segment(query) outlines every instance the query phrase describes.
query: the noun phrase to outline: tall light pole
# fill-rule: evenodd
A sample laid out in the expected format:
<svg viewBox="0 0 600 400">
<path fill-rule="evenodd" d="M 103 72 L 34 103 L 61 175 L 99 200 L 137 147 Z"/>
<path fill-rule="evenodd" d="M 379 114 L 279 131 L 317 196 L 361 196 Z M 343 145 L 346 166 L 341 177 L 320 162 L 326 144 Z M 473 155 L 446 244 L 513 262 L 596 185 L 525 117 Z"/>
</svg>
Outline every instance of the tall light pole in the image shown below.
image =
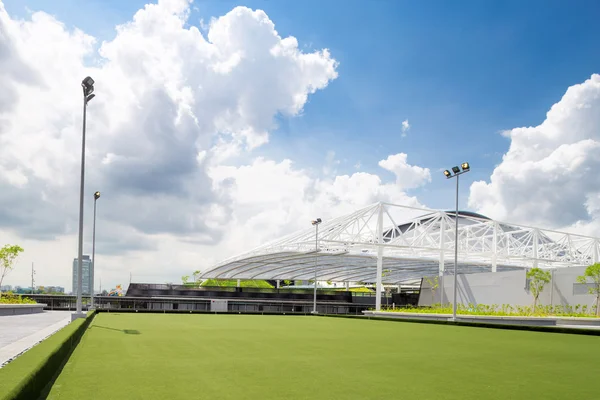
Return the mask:
<svg viewBox="0 0 600 400">
<path fill-rule="evenodd" d="M 459 203 L 459 176 L 464 173 L 468 172 L 470 170 L 470 166 L 468 162 L 463 162 L 460 168 L 457 166 L 452 167 L 452 172 L 445 170 L 444 173 L 447 179 L 455 177 L 456 179 L 456 200 L 455 223 L 455 243 L 454 272 L 453 299 L 453 320 L 456 320 L 457 316 L 457 275 L 458 253 L 458 223 L 459 219 L 458 215 Z"/>
<path fill-rule="evenodd" d="M 31 294 L 34 294 L 35 292 L 34 276 L 35 274 L 34 266 L 34 262 L 32 262 L 31 273 L 31 279 L 32 289 Z"/>
<path fill-rule="evenodd" d="M 100 197 L 100 192 L 96 191 L 94 194 L 94 200 L 93 223 L 93 233 L 92 254 L 91 275 L 90 273 L 91 279 L 91 296 L 90 307 L 93 308 L 94 306 L 94 278 L 96 265 L 95 260 L 95 244 L 96 222 L 96 205 L 97 201 Z"/>
<path fill-rule="evenodd" d="M 316 229 L 315 234 L 315 261 L 314 270 L 315 274 L 314 279 L 314 289 L 313 310 L 313 314 L 317 314 L 317 263 L 318 241 L 318 228 L 319 224 L 323 221 L 319 218 L 315 220 L 311 221 L 311 224 L 316 227 L 314 228 Z"/>
<path fill-rule="evenodd" d="M 84 203 L 85 160 L 86 118 L 87 103 L 95 97 L 93 93 L 94 89 L 94 80 L 88 76 L 81 83 L 83 91 L 83 117 L 82 140 L 81 165 L 80 190 L 79 230 L 78 247 L 77 290 L 77 295 L 76 312 L 75 317 L 82 317 L 82 280 L 83 258 L 83 225 Z"/>
</svg>

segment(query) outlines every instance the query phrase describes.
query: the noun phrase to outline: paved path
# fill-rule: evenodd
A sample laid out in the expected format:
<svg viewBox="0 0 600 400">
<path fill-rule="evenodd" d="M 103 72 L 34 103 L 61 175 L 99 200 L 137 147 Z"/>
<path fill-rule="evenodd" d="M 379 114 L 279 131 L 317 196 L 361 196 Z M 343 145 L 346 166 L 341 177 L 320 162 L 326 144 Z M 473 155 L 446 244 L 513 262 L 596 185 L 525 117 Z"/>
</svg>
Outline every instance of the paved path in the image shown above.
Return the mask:
<svg viewBox="0 0 600 400">
<path fill-rule="evenodd" d="M 564 328 L 579 329 L 592 329 L 596 330 L 600 329 L 600 326 L 586 325 L 559 325 L 556 327 L 560 328 Z"/>
<path fill-rule="evenodd" d="M 17 356 L 54 333 L 65 326 L 70 322 L 70 311 L 46 311 L 42 313 L 19 315 L 0 316 L 0 368 Z"/>
</svg>

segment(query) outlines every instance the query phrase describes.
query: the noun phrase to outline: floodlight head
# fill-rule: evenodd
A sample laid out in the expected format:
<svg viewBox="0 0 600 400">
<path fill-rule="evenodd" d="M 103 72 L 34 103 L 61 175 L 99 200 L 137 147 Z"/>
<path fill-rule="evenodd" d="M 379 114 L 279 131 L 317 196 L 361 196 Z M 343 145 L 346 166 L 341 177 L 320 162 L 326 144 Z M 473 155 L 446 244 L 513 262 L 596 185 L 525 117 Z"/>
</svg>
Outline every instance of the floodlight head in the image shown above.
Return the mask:
<svg viewBox="0 0 600 400">
<path fill-rule="evenodd" d="M 83 89 L 84 97 L 86 98 L 86 102 L 90 100 L 94 96 L 90 96 L 91 94 L 94 90 L 94 81 L 91 77 L 87 76 L 82 82 L 81 85 Z"/>
<path fill-rule="evenodd" d="M 468 162 L 463 162 L 461 165 L 463 171 L 467 171 L 470 170 L 470 166 Z"/>
<path fill-rule="evenodd" d="M 82 84 L 83 87 L 88 88 L 92 88 L 95 82 L 90 76 L 87 76 L 87 77 L 83 79 Z"/>
<path fill-rule="evenodd" d="M 321 223 L 322 222 L 321 218 L 317 218 L 316 220 L 311 221 L 312 226 L 313 225 L 317 225 Z"/>
<path fill-rule="evenodd" d="M 449 178 L 452 176 L 451 172 L 448 170 L 444 170 L 444 172 L 443 172 L 446 177 Z"/>
<path fill-rule="evenodd" d="M 91 99 L 93 99 L 95 96 L 95 94 L 91 94 L 89 95 L 85 98 L 86 105 Z"/>
<path fill-rule="evenodd" d="M 456 174 L 460 172 L 460 170 L 458 166 L 454 166 L 453 168 L 452 166 L 452 171 Z"/>
<path fill-rule="evenodd" d="M 94 199 L 96 200 L 101 197 L 99 196 L 101 195 L 99 191 L 96 191 L 94 194 Z"/>
</svg>

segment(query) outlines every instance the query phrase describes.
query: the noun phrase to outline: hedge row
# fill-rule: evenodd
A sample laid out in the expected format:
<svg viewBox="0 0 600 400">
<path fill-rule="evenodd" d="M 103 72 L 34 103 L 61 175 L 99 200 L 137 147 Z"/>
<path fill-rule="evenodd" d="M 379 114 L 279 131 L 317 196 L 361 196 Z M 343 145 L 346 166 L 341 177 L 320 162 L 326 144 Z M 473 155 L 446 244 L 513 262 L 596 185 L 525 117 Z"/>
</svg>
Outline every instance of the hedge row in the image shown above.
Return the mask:
<svg viewBox="0 0 600 400">
<path fill-rule="evenodd" d="M 0 400 L 29 400 L 39 398 L 43 392 L 59 372 L 73 350 L 76 346 L 95 315 L 94 311 L 84 319 L 77 319 L 42 342 L 30 349 L 0 370 Z"/>
<path fill-rule="evenodd" d="M 600 329 L 576 328 L 547 326 L 517 325 L 471 322 L 461 321 L 439 320 L 418 319 L 406 318 L 381 317 L 366 315 L 361 316 L 349 315 L 321 314 L 319 315 L 325 317 L 345 318 L 364 319 L 380 321 L 407 322 L 411 323 L 432 324 L 450 325 L 474 327 L 511 330 L 531 331 L 557 333 L 600 336 Z"/>
</svg>

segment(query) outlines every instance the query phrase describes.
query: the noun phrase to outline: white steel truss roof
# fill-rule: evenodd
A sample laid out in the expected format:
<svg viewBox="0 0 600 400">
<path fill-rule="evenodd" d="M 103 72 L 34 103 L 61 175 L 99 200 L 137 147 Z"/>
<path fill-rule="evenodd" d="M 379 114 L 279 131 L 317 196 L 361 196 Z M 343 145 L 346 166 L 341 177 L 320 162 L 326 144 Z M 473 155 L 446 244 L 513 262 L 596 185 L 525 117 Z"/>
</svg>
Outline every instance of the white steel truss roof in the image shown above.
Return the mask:
<svg viewBox="0 0 600 400">
<path fill-rule="evenodd" d="M 377 282 L 379 254 L 381 276 L 379 282 L 393 284 L 425 276 L 443 274 L 446 269 L 454 267 L 455 213 L 396 205 L 387 203 L 376 203 L 345 216 L 326 221 L 318 225 L 318 240 L 314 226 L 226 260 L 205 271 L 201 278 L 292 280 L 313 280 L 317 270 L 318 281 Z M 590 265 L 598 260 L 600 239 L 596 238 L 494 221 L 474 213 L 459 212 L 458 247 L 459 273 L 509 270 L 537 266 L 541 268 L 559 268 Z"/>
</svg>

